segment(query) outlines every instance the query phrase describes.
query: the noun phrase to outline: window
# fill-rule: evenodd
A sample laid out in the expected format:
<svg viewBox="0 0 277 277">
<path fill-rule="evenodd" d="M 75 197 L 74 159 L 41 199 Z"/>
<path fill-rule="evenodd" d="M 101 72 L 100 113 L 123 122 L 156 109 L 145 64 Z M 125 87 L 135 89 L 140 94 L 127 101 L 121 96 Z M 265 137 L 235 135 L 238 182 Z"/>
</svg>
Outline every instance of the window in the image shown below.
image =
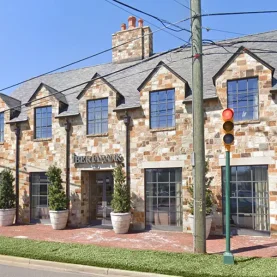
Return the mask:
<svg viewBox="0 0 277 277">
<path fill-rule="evenodd" d="M 0 142 L 3 142 L 4 140 L 4 112 L 0 113 Z"/>
<path fill-rule="evenodd" d="M 39 221 L 48 220 L 49 218 L 48 197 L 48 185 L 49 183 L 46 175 L 43 171 L 42 173 L 31 173 L 31 217 L 32 221 Z"/>
<path fill-rule="evenodd" d="M 245 79 L 230 81 L 228 81 L 228 87 L 227 102 L 228 108 L 232 108 L 234 111 L 234 121 L 238 121 L 257 120 L 259 116 L 258 103 L 258 78 L 248 78 L 250 79 Z"/>
<path fill-rule="evenodd" d="M 92 100 L 88 101 L 87 104 L 87 134 L 100 134 L 107 133 L 108 131 L 108 98 L 102 98 L 104 99 Z"/>
<path fill-rule="evenodd" d="M 150 94 L 150 128 L 155 129 L 155 128 L 159 128 L 174 127 L 175 125 L 175 93 L 174 89 L 169 89 L 171 90 L 167 90 L 152 92 Z"/>
<path fill-rule="evenodd" d="M 181 168 L 166 168 L 164 169 L 146 169 L 145 174 L 146 184 L 145 188 L 146 192 L 146 224 L 152 226 L 152 227 L 157 226 L 162 229 L 177 229 L 181 228 L 182 224 L 182 208 L 181 185 Z"/>
<path fill-rule="evenodd" d="M 38 108 L 35 109 L 35 138 L 39 138 L 37 139 L 44 138 L 51 138 L 52 136 L 52 107 L 50 106 L 46 107 Z"/>
<path fill-rule="evenodd" d="M 265 231 L 269 231 L 269 199 L 268 176 L 268 168 L 264 165 L 260 165 L 258 166 L 232 166 L 231 169 L 230 192 L 231 212 L 231 223 L 233 230 L 242 234 L 247 234 L 250 229 L 253 236 L 257 230 L 256 234 L 260 234 Z M 222 184 L 223 206 L 224 216 L 225 214 L 225 166 L 222 169 Z"/>
</svg>

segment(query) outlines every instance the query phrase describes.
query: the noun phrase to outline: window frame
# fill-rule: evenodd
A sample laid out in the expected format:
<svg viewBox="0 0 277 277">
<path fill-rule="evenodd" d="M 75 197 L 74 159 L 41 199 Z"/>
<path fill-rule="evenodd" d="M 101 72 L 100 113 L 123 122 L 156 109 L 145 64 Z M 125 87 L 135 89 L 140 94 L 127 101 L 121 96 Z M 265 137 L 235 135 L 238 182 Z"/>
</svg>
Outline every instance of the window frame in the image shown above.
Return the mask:
<svg viewBox="0 0 277 277">
<path fill-rule="evenodd" d="M 149 92 L 149 125 L 150 129 L 154 130 L 157 129 L 162 129 L 175 128 L 176 126 L 176 107 L 175 105 L 176 101 L 175 92 L 175 88 L 166 88 L 168 89 L 154 90 Z M 152 125 L 151 121 L 152 117 L 151 115 L 152 111 L 151 104 L 151 94 L 153 93 L 166 92 L 171 90 L 173 90 L 174 94 L 174 98 L 171 102 L 173 103 L 173 107 L 174 111 L 172 114 L 172 115 L 174 118 L 174 123 L 172 126 L 168 126 L 168 121 L 165 122 L 167 122 L 167 126 L 163 127 L 157 127 L 153 128 Z M 166 97 L 166 102 L 165 100 L 166 105 L 168 104 L 168 100 Z M 168 117 L 168 115 L 170 114 L 166 113 L 166 117 Z M 156 116 L 156 118 L 159 118 L 161 116 Z M 159 101 L 157 105 L 161 104 L 160 103 Z M 167 105 L 166 107 L 166 112 L 167 110 Z"/>
<path fill-rule="evenodd" d="M 101 135 L 108 133 L 108 129 L 109 115 L 109 97 L 101 97 L 103 98 L 89 99 L 86 102 L 86 133 L 88 136 Z M 102 114 L 101 117 L 101 132 L 99 133 L 93 132 L 95 133 L 89 133 L 89 103 L 101 100 L 101 101 L 105 99 L 107 99 L 107 132 L 102 132 Z M 102 104 L 101 106 L 101 115 L 102 113 Z"/>
<path fill-rule="evenodd" d="M 248 106 L 248 104 L 247 102 L 247 106 L 243 107 L 244 108 L 253 107 L 251 108 L 257 107 L 257 118 L 248 119 L 242 120 L 235 120 L 235 116 L 234 119 L 234 123 L 257 121 L 259 121 L 260 117 L 259 100 L 259 76 L 253 76 L 249 77 L 239 78 L 227 80 L 227 84 L 226 88 L 227 92 L 227 108 L 232 108 L 233 110 L 233 107 L 229 107 L 228 103 L 229 97 L 228 84 L 231 82 L 236 82 L 236 105 L 238 110 L 238 82 L 242 80 L 247 80 L 247 95 L 248 93 L 248 80 L 252 79 L 256 79 L 257 81 L 257 105 L 255 106 Z"/>
<path fill-rule="evenodd" d="M 47 139 L 52 138 L 52 128 L 53 124 L 52 115 L 53 111 L 52 110 L 52 106 L 50 105 L 46 106 L 38 107 L 35 107 L 34 112 L 34 139 Z M 37 116 L 36 111 L 39 109 L 46 108 L 50 108 L 51 106 L 51 136 L 43 137 L 37 137 Z"/>
<path fill-rule="evenodd" d="M 3 143 L 4 142 L 5 128 L 5 116 L 4 112 L 1 112 L 0 115 L 0 143 Z M 3 129 L 1 132 L 1 126 L 2 122 L 1 121 L 3 117 Z"/>
<path fill-rule="evenodd" d="M 178 231 L 182 230 L 183 226 L 183 215 L 184 211 L 182 203 L 183 203 L 182 179 L 182 167 L 172 167 L 164 168 L 166 167 L 158 168 L 152 167 L 150 168 L 144 168 L 144 192 L 145 198 L 144 205 L 145 217 L 144 221 L 146 228 L 163 230 L 170 231 Z M 158 198 L 159 199 L 169 199 L 169 206 L 171 202 L 170 199 L 175 199 L 176 209 L 177 207 L 177 199 L 180 203 L 180 210 L 177 211 L 172 213 L 170 205 L 168 210 L 169 216 L 168 221 L 168 225 L 156 225 L 152 223 L 147 221 L 147 213 L 152 213 L 150 212 L 161 214 L 159 213 L 163 213 L 159 210 L 154 211 L 153 209 L 147 210 L 147 203 L 150 198 L 157 200 L 157 206 L 159 202 Z M 169 189 L 168 192 L 168 196 L 159 195 L 159 186 L 163 184 L 167 184 Z M 156 188 L 157 194 L 150 196 L 148 195 L 147 190 L 149 189 L 148 184 L 156 184 Z M 179 224 L 173 225 L 171 223 L 171 213 L 176 215 L 176 217 L 178 213 L 180 217 Z M 147 181 L 147 172 L 152 173 L 154 172 L 156 176 L 156 181 Z M 168 181 L 161 181 L 157 178 L 159 173 L 168 174 Z M 171 194 L 171 185 L 175 183 L 175 196 Z M 174 171 L 175 176 L 174 181 L 171 180 L 171 171 Z M 179 183 L 180 187 L 177 187 Z M 176 224 L 177 222 L 177 216 L 176 218 Z"/>
</svg>

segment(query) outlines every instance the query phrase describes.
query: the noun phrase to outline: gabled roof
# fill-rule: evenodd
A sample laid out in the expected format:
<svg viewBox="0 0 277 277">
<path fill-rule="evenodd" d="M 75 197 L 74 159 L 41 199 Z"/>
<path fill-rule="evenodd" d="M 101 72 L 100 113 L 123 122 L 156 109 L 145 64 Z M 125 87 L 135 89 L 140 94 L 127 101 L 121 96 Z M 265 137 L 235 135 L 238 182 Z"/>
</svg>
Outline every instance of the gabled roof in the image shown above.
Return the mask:
<svg viewBox="0 0 277 277">
<path fill-rule="evenodd" d="M 96 72 L 91 79 L 92 80 L 87 83 L 87 84 L 82 90 L 77 97 L 77 99 L 80 99 L 86 91 L 96 80 L 100 79 L 113 90 L 117 93 L 122 96 L 122 94 L 110 83 L 103 77 L 98 73 Z"/>
<path fill-rule="evenodd" d="M 275 68 L 273 67 L 262 59 L 260 58 L 252 52 L 243 46 L 241 46 L 227 61 L 219 70 L 213 77 L 213 82 L 215 86 L 216 79 L 228 68 L 228 67 L 240 54 L 245 53 L 246 53 L 259 62 L 272 71 L 272 75 L 274 74 Z"/>
<path fill-rule="evenodd" d="M 68 105 L 68 103 L 64 94 L 51 87 L 50 86 L 45 84 L 42 82 L 37 88 L 28 101 L 29 102 L 31 102 L 35 96 L 41 89 L 43 87 L 47 89 L 50 94 L 54 96 L 57 100 L 67 105 Z"/>
<path fill-rule="evenodd" d="M 2 98 L 2 99 L 6 104 L 9 108 L 14 108 L 12 109 L 16 110 L 20 111 L 21 107 L 21 101 L 19 101 L 19 100 L 7 95 L 0 93 L 0 98 Z"/>
<path fill-rule="evenodd" d="M 181 76 L 167 65 L 162 61 L 160 61 L 157 65 L 149 74 L 143 81 L 137 89 L 139 92 L 145 85 L 153 76 L 161 67 L 164 67 L 178 78 L 185 83 L 187 83 L 187 81 Z"/>
<path fill-rule="evenodd" d="M 68 103 L 68 107 L 66 111 L 60 113 L 59 116 L 71 116 L 79 114 L 79 101 L 77 97 L 84 89 L 88 81 L 97 73 L 103 77 L 115 89 L 123 95 L 125 101 L 120 103 L 114 110 L 134 108 L 140 108 L 140 94 L 138 89 L 149 75 L 157 66 L 161 61 L 186 81 L 189 92 L 192 87 L 192 79 L 191 50 L 189 46 L 179 51 L 171 51 L 164 55 L 156 54 L 149 59 L 145 59 L 141 61 L 123 63 L 119 64 L 109 63 L 101 64 L 42 76 L 36 79 L 31 80 L 18 87 L 11 95 L 23 103 L 27 102 L 41 83 L 46 84 L 57 91 L 62 91 Z M 254 52 L 256 57 L 263 61 L 268 67 L 277 68 L 277 63 L 276 42 L 269 42 L 277 39 L 277 30 L 273 31 L 220 41 L 216 42 L 232 45 L 232 53 L 226 51 L 216 45 L 203 45 L 204 56 L 203 54 L 203 77 L 204 99 L 212 99 L 217 97 L 216 89 L 213 83 L 213 78 L 218 71 L 225 65 L 228 60 L 232 58 L 234 52 L 243 46 L 249 50 Z M 28 112 L 28 108 L 23 106 L 17 120 L 26 119 Z M 277 82 L 274 81 L 277 79 L 277 75 L 274 71 L 273 75 L 273 85 L 277 90 Z M 187 95 L 185 101 L 191 100 L 191 95 Z M 129 66 L 128 70 L 119 71 Z M 265 52 L 263 49 L 270 50 Z M 114 75 L 113 72 L 119 72 Z"/>
</svg>

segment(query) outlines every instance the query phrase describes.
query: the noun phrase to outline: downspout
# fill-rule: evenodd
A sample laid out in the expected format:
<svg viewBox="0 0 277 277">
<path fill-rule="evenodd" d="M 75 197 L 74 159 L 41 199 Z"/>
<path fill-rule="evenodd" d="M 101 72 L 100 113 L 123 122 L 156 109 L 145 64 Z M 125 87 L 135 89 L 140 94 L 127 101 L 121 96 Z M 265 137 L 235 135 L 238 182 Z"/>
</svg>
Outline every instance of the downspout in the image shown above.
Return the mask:
<svg viewBox="0 0 277 277">
<path fill-rule="evenodd" d="M 67 118 L 66 121 L 65 125 L 66 135 L 66 195 L 68 200 L 67 209 L 69 209 L 70 195 L 70 136 L 71 124 Z"/>
<path fill-rule="evenodd" d="M 127 186 L 129 189 L 129 194 L 130 192 L 130 167 L 129 169 L 130 161 L 129 163 L 130 155 L 129 151 L 130 147 L 130 143 L 129 138 L 130 138 L 129 133 L 130 119 L 131 119 L 126 110 L 124 118 L 124 123 L 126 127 L 126 143 L 125 141 L 126 150 L 125 148 L 126 158 L 125 156 L 126 160 L 125 164 L 126 170 L 126 182 Z"/>
<path fill-rule="evenodd" d="M 16 136 L 16 162 L 15 177 L 16 185 L 15 183 L 16 197 L 16 223 L 19 223 L 19 167 L 20 149 L 20 127 L 16 124 L 15 134 Z"/>
</svg>

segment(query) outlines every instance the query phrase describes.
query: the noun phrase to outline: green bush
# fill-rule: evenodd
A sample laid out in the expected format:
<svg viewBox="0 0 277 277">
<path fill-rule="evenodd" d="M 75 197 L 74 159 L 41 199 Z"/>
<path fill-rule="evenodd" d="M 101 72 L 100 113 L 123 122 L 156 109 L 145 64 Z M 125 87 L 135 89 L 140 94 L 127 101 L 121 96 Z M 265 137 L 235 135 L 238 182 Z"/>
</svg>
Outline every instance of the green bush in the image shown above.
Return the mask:
<svg viewBox="0 0 277 277">
<path fill-rule="evenodd" d="M 114 179 L 114 189 L 113 198 L 111 202 L 111 205 L 114 213 L 125 213 L 130 212 L 131 207 L 130 192 L 128 187 L 126 183 L 126 178 L 123 171 L 123 167 L 121 163 L 114 169 L 113 173 Z"/>
<path fill-rule="evenodd" d="M 210 185 L 214 177 L 208 177 L 206 176 L 209 170 L 209 165 L 207 160 L 205 163 L 205 189 L 206 207 L 206 215 L 208 215 L 212 213 L 213 204 L 213 194 L 210 188 Z M 193 216 L 194 212 L 194 202 L 193 198 L 194 192 L 194 187 L 192 183 L 188 188 L 188 190 L 191 196 L 191 199 L 188 204 L 189 204 L 190 212 Z"/>
<path fill-rule="evenodd" d="M 55 166 L 50 166 L 46 174 L 50 183 L 49 184 L 48 191 L 48 195 L 49 209 L 55 211 L 66 210 L 67 208 L 68 200 L 62 186 L 62 182 L 61 173 L 62 173 L 61 169 Z"/>
<path fill-rule="evenodd" d="M 10 169 L 4 169 L 0 174 L 0 209 L 8 209 L 15 208 L 16 195 L 15 194 L 13 184 L 14 180 L 15 180 Z"/>
</svg>

